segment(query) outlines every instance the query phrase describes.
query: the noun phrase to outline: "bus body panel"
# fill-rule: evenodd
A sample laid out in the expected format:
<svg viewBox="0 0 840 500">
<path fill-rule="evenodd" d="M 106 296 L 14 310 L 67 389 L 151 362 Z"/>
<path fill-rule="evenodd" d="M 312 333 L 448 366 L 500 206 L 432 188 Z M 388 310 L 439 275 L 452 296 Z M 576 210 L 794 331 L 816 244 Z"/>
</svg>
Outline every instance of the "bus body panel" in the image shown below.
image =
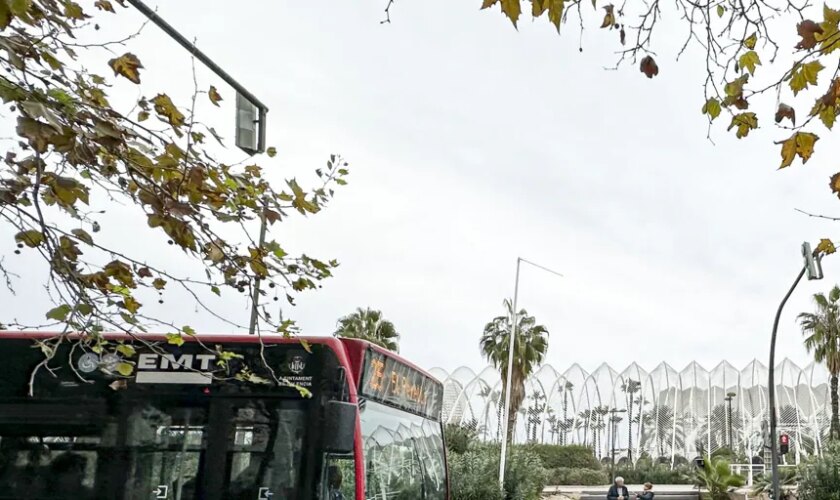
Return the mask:
<svg viewBox="0 0 840 500">
<path fill-rule="evenodd" d="M 347 376 L 345 386 L 347 401 L 358 405 L 363 402 L 360 392 L 365 372 L 365 361 L 369 351 L 385 357 L 418 373 L 430 380 L 438 394 L 442 396 L 442 384 L 429 374 L 398 355 L 365 341 L 356 339 L 341 339 L 330 337 L 301 337 L 289 338 L 279 335 L 263 335 L 259 336 L 241 335 L 200 334 L 195 336 L 182 336 L 185 343 L 201 342 L 206 345 L 220 345 L 227 349 L 237 345 L 247 346 L 262 343 L 266 346 L 277 345 L 300 346 L 304 342 L 312 346 L 322 346 L 334 355 L 339 367 L 343 367 Z M 355 500 L 364 500 L 366 492 L 366 481 L 365 444 L 363 440 L 361 405 L 355 418 L 355 444 L 353 453 L 355 478 Z M 42 341 L 58 338 L 62 334 L 46 332 L 0 332 L 0 344 L 5 340 L 22 340 Z M 132 335 L 116 333 L 109 333 L 102 336 L 109 341 L 132 343 L 136 338 L 145 342 L 167 343 L 167 335 L 151 334 L 142 334 Z M 445 442 L 442 452 L 445 498 L 449 498 L 449 480 L 446 464 Z M 439 428 L 440 438 L 443 441 L 443 426 L 438 413 L 433 420 Z M 310 465 L 307 470 L 320 470 L 321 466 Z M 319 498 L 313 491 L 307 498 Z M 76 337 L 68 335 L 64 337 L 71 341 Z M 391 406 L 397 410 L 406 411 L 396 406 Z M 313 456 L 314 452 L 310 452 L 309 457 Z"/>
</svg>

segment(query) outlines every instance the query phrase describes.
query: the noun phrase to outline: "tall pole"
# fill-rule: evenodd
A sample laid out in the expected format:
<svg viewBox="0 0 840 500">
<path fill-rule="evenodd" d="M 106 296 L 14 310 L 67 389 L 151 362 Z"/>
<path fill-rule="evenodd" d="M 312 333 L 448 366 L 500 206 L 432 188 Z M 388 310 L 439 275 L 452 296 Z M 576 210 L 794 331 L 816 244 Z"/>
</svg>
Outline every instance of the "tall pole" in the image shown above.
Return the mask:
<svg viewBox="0 0 840 500">
<path fill-rule="evenodd" d="M 768 393 L 769 428 L 771 453 L 772 493 L 773 500 L 779 500 L 780 496 L 780 485 L 778 473 L 779 461 L 778 446 L 776 432 L 777 428 L 777 424 L 774 371 L 775 367 L 775 350 L 778 327 L 783 308 L 791 295 L 808 269 L 807 263 L 801 270 L 779 306 L 775 318 L 771 338 L 769 362 Z"/>
<path fill-rule="evenodd" d="M 262 279 L 258 276 L 255 279 L 253 288 L 251 314 L 249 325 L 249 334 L 252 335 L 256 334 L 256 330 L 258 318 L 258 309 L 261 284 Z M 267 228 L 267 223 L 265 213 L 265 208 L 264 206 L 260 216 L 259 249 L 264 248 Z"/>
<path fill-rule="evenodd" d="M 499 475 L 499 480 L 500 488 L 504 489 L 504 480 L 506 460 L 510 406 L 511 399 L 512 377 L 515 343 L 518 323 L 517 320 L 517 309 L 519 280 L 522 257 L 517 257 L 515 285 L 515 289 L 512 307 L 511 322 L 511 333 L 510 337 L 508 363 L 505 384 L 505 400 L 502 425 L 503 430 L 502 435 Z"/>
</svg>

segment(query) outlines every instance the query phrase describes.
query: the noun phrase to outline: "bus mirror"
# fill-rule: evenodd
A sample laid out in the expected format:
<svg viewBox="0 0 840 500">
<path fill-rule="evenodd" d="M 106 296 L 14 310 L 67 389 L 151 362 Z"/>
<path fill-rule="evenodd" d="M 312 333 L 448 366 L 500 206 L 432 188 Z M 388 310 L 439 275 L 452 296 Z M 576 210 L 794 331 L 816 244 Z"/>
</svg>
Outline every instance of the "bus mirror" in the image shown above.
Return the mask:
<svg viewBox="0 0 840 500">
<path fill-rule="evenodd" d="M 357 404 L 332 400 L 327 402 L 325 410 L 326 423 L 325 442 L 325 451 L 330 453 L 343 454 L 352 453 L 354 446 L 355 428 L 357 409 Z"/>
</svg>

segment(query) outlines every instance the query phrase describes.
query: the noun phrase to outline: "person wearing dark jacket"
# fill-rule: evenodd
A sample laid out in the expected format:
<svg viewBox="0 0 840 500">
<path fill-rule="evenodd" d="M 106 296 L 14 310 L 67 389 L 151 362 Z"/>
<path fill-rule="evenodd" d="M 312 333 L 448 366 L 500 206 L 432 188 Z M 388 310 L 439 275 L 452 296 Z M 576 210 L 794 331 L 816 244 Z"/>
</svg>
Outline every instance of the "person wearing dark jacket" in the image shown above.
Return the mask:
<svg viewBox="0 0 840 500">
<path fill-rule="evenodd" d="M 628 489 L 624 485 L 624 481 L 622 477 L 616 477 L 614 484 L 610 488 L 607 495 L 607 500 L 629 500 L 629 493 Z"/>
<path fill-rule="evenodd" d="M 647 481 L 644 485 L 644 489 L 642 493 L 636 495 L 637 500 L 653 500 L 655 495 L 652 490 L 653 484 Z"/>
</svg>

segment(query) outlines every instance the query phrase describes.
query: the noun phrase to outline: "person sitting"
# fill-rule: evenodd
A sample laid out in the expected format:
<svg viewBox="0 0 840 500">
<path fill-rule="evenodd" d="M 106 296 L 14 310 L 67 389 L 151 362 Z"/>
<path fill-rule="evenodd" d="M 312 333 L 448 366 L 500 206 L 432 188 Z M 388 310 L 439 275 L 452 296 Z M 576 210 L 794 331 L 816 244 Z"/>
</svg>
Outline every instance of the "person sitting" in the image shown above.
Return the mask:
<svg viewBox="0 0 840 500">
<path fill-rule="evenodd" d="M 620 476 L 615 478 L 614 484 L 610 488 L 607 494 L 607 500 L 629 500 L 629 492 L 624 483 L 624 479 Z"/>
<path fill-rule="evenodd" d="M 647 481 L 644 485 L 644 489 L 642 493 L 636 495 L 637 500 L 653 500 L 655 495 L 652 490 L 653 484 Z"/>
</svg>

